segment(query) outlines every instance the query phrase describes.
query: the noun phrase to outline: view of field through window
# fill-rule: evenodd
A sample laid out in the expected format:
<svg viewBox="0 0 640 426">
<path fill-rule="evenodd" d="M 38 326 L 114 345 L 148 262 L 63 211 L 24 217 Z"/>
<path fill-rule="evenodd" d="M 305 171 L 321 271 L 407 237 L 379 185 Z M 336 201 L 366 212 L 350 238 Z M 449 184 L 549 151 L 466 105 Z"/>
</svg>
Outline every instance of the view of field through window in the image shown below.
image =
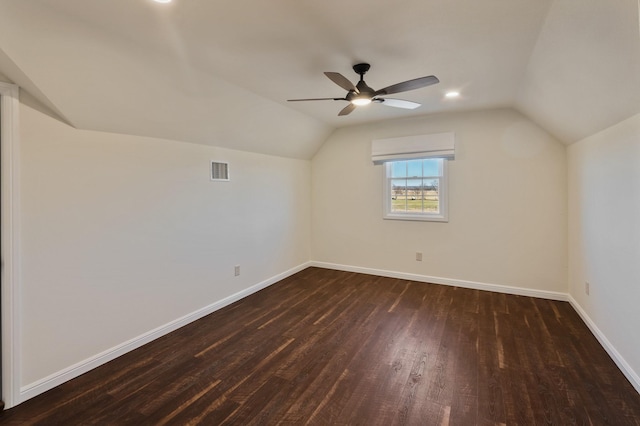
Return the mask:
<svg viewBox="0 0 640 426">
<path fill-rule="evenodd" d="M 421 160 L 401 161 L 391 163 L 389 176 L 391 192 L 391 213 L 440 213 L 439 192 L 444 160 L 440 159 L 425 159 Z"/>
</svg>

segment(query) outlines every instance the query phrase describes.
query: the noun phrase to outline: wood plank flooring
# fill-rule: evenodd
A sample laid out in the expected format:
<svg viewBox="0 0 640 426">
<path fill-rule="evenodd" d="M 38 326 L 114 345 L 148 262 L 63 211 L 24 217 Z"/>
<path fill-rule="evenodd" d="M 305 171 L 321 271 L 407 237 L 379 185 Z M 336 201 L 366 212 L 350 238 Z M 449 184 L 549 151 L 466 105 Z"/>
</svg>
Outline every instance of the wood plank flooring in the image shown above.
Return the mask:
<svg viewBox="0 0 640 426">
<path fill-rule="evenodd" d="M 568 303 L 314 268 L 299 273 L 1 414 L 0 424 L 39 425 L 269 425 L 274 424 L 309 425 L 640 425 L 640 395 L 635 391 Z"/>
</svg>

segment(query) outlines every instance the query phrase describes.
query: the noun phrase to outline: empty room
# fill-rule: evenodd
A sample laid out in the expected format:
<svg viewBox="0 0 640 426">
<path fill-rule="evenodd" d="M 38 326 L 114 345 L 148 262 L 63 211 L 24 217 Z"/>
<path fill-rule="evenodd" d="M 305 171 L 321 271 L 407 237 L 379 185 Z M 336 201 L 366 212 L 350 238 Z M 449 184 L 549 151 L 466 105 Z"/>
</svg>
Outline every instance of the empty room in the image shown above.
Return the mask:
<svg viewBox="0 0 640 426">
<path fill-rule="evenodd" d="M 247 425 L 306 424 L 315 425 L 640 425 L 640 0 L 405 0 L 298 1 L 130 0 L 0 0 L 0 132 L 2 172 L 1 399 L 0 424 L 31 425 Z"/>
</svg>

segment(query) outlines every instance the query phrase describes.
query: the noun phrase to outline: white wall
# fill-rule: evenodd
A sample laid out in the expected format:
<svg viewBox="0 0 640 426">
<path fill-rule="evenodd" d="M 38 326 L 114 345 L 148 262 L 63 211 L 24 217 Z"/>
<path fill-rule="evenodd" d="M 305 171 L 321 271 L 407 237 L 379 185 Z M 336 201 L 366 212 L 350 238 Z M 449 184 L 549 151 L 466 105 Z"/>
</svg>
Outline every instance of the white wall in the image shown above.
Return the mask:
<svg viewBox="0 0 640 426">
<path fill-rule="evenodd" d="M 28 385 L 115 346 L 308 261 L 310 252 L 310 162 L 157 139 L 76 130 L 22 104 L 20 109 L 23 285 L 22 292 L 22 385 Z M 231 182 L 210 182 L 209 177 L 209 160 L 230 161 Z M 235 264 L 241 265 L 241 276 L 234 277 Z"/>
<path fill-rule="evenodd" d="M 570 146 L 568 152 L 569 218 L 569 294 L 623 359 L 623 367 L 635 380 L 635 386 L 640 392 L 640 345 L 638 337 L 640 333 L 640 312 L 638 303 L 640 299 L 640 114 L 633 117 Z M 590 295 L 584 293 L 587 280 L 590 284 Z"/>
<path fill-rule="evenodd" d="M 321 262 L 497 285 L 566 293 L 567 271 L 566 148 L 515 110 L 502 110 L 437 115 L 391 121 L 337 130 L 312 159 L 313 208 L 312 219 L 313 259 Z M 448 223 L 382 220 L 382 166 L 374 166 L 370 160 L 371 139 L 443 132 L 452 131 L 456 133 L 456 159 L 449 164 L 450 211 Z M 422 263 L 415 260 L 415 252 L 424 253 Z"/>
</svg>

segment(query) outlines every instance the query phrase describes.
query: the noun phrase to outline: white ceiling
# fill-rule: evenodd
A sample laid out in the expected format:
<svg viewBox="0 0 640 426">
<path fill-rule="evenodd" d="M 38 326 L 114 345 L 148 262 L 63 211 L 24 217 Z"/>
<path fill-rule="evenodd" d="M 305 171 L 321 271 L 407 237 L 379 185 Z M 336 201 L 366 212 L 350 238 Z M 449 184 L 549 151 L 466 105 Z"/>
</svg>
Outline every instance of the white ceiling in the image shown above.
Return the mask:
<svg viewBox="0 0 640 426">
<path fill-rule="evenodd" d="M 516 108 L 568 144 L 640 112 L 640 40 L 638 0 L 408 0 L 393 2 L 386 0 L 252 0 L 175 0 L 170 4 L 158 4 L 148 0 L 0 0 L 0 70 L 61 118 L 79 128 L 165 138 L 297 158 L 310 158 L 334 128 L 387 119 L 447 111 L 508 107 Z M 358 78 L 350 66 L 363 60 L 373 66 L 364 79 L 375 89 L 409 79 L 434 74 L 441 84 L 391 96 L 422 103 L 417 110 L 402 110 L 378 104 L 360 108 L 344 118 L 336 115 L 345 102 L 331 101 L 288 103 L 287 98 L 342 97 L 346 93 L 323 75 L 324 71 L 337 71 L 355 82 Z M 444 99 L 444 92 L 456 89 L 463 94 L 458 100 Z"/>
</svg>

